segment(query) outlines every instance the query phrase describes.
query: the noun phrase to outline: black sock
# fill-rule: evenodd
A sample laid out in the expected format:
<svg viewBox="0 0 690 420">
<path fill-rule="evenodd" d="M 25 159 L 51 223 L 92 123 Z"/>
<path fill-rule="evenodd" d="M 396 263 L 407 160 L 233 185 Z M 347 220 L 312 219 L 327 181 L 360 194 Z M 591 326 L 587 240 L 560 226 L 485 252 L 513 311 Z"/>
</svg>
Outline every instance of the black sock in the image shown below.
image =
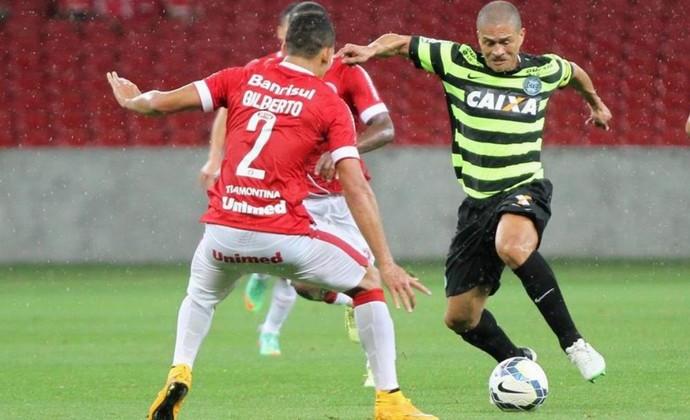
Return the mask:
<svg viewBox="0 0 690 420">
<path fill-rule="evenodd" d="M 513 271 L 519 277 L 527 293 L 559 340 L 559 344 L 563 350 L 570 346 L 581 337 L 574 324 L 557 283 L 554 273 L 541 255 L 535 250 L 521 266 Z"/>
<path fill-rule="evenodd" d="M 463 339 L 470 344 L 484 351 L 490 355 L 498 362 L 499 362 L 511 357 L 522 356 L 521 350 L 516 347 L 498 325 L 494 317 L 488 310 L 484 309 L 479 322 L 475 328 L 460 334 Z"/>
</svg>

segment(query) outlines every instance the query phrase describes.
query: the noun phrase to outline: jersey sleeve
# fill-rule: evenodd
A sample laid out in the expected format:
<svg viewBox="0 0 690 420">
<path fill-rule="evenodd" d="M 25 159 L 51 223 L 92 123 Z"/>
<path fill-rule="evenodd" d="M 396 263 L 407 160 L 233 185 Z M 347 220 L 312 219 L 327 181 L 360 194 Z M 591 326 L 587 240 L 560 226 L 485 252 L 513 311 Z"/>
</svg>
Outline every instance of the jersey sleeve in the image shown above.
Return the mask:
<svg viewBox="0 0 690 420">
<path fill-rule="evenodd" d="M 343 78 L 348 81 L 349 96 L 352 100 L 354 106 L 362 121 L 366 124 L 375 116 L 388 110 L 385 104 L 381 99 L 378 92 L 369 75 L 363 67 L 357 65 L 350 67 L 346 67 L 347 74 Z"/>
<path fill-rule="evenodd" d="M 409 48 L 409 56 L 416 67 L 441 76 L 445 75 L 444 66 L 444 56 L 448 59 L 452 56 L 456 54 L 459 45 L 450 41 L 439 40 L 418 36 L 412 36 Z"/>
<path fill-rule="evenodd" d="M 335 163 L 344 158 L 359 158 L 359 154 L 356 145 L 356 136 L 355 127 L 352 115 L 344 101 L 334 95 L 331 103 L 326 112 L 330 114 L 329 123 L 327 129 L 326 137 L 333 162 Z"/>
<path fill-rule="evenodd" d="M 572 65 L 569 60 L 564 59 L 557 55 L 553 54 L 546 54 L 547 57 L 556 62 L 561 70 L 559 83 L 558 84 L 558 88 L 563 88 L 567 86 L 571 78 L 573 73 L 573 69 Z"/>
<path fill-rule="evenodd" d="M 562 88 L 568 85 L 572 76 L 573 72 L 573 68 L 571 63 L 567 60 L 561 59 L 559 56 L 558 60 L 560 60 L 559 64 L 560 64 L 563 71 L 561 82 L 559 85 L 559 88 Z"/>
<path fill-rule="evenodd" d="M 221 107 L 227 107 L 228 97 L 235 87 L 240 83 L 245 72 L 243 68 L 229 68 L 215 73 L 202 80 L 193 82 L 201 99 L 202 105 L 204 112 L 210 112 Z"/>
</svg>

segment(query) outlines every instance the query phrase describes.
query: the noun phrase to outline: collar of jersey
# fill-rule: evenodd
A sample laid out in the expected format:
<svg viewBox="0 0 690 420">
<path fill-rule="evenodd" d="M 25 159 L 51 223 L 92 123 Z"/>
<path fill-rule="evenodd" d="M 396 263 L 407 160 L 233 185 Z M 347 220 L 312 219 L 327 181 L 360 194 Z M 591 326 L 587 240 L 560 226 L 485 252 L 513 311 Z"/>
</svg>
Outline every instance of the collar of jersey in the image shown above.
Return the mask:
<svg viewBox="0 0 690 420">
<path fill-rule="evenodd" d="M 280 65 L 295 71 L 315 76 L 315 74 L 308 70 L 304 68 L 293 63 L 288 62 L 284 61 L 282 61 L 278 64 Z"/>
</svg>

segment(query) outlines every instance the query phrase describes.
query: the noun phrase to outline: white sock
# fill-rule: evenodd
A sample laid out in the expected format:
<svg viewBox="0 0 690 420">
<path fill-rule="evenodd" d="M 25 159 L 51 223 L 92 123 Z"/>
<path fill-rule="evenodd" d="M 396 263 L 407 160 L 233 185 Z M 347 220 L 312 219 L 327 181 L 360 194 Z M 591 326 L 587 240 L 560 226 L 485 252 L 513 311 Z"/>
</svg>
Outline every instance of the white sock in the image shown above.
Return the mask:
<svg viewBox="0 0 690 420">
<path fill-rule="evenodd" d="M 354 312 L 361 343 L 367 355 L 368 362 L 373 372 L 377 390 L 389 390 L 399 388 L 396 369 L 396 354 L 394 325 L 386 304 L 380 301 L 373 301 L 355 307 Z"/>
<path fill-rule="evenodd" d="M 353 305 L 353 301 L 351 297 L 343 293 L 338 292 L 340 293 L 337 293 L 336 298 L 331 304 L 336 305 L 344 305 L 352 307 Z"/>
<path fill-rule="evenodd" d="M 173 365 L 186 364 L 192 368 L 199 349 L 211 325 L 214 312 L 214 308 L 206 308 L 199 305 L 188 296 L 182 301 L 179 311 L 178 318 L 176 342 L 173 360 Z"/>
<path fill-rule="evenodd" d="M 294 288 L 284 279 L 279 279 L 275 284 L 273 290 L 271 305 L 261 330 L 262 333 L 268 333 L 279 334 L 283 323 L 287 318 L 297 299 L 297 294 Z"/>
</svg>

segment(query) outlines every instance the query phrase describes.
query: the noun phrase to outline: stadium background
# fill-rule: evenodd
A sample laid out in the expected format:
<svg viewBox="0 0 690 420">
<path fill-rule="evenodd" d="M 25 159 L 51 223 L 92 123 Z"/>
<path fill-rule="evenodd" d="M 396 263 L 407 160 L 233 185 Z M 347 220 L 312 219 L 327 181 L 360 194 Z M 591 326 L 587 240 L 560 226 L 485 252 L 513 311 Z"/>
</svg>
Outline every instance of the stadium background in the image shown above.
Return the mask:
<svg viewBox="0 0 690 420">
<path fill-rule="evenodd" d="M 240 65 L 279 48 L 273 31 L 284 2 L 250 0 L 174 2 L 186 12 L 174 18 L 156 1 L 134 1 L 131 17 L 113 8 L 110 15 L 86 10 L 70 15 L 60 8 L 70 2 L 30 1 L 0 1 L 0 73 L 3 79 L 0 106 L 0 262 L 68 261 L 107 262 L 187 261 L 202 230 L 195 220 L 205 207 L 205 197 L 195 184 L 196 173 L 205 159 L 211 116 L 193 113 L 156 119 L 136 116 L 118 109 L 105 80 L 105 71 L 114 70 L 146 89 L 169 89 L 200 78 L 226 66 Z M 544 157 L 547 173 L 556 186 L 553 218 L 544 245 L 545 254 L 581 257 L 690 257 L 686 242 L 690 234 L 687 160 L 690 154 L 683 126 L 690 109 L 690 60 L 683 50 L 690 40 L 687 22 L 690 5 L 682 0 L 609 0 L 603 1 L 517 0 L 527 32 L 524 52 L 555 52 L 585 67 L 614 116 L 609 133 L 586 127 L 587 107 L 574 92 L 566 90 L 553 97 L 547 120 Z M 443 256 L 454 225 L 455 211 L 462 196 L 450 169 L 447 114 L 439 82 L 400 58 L 365 64 L 390 109 L 398 133 L 393 146 L 366 156 L 395 254 L 408 258 L 435 259 Z M 474 18 L 485 1 L 323 1 L 336 25 L 338 46 L 345 42 L 366 43 L 385 32 L 411 33 L 475 44 Z"/>
</svg>

